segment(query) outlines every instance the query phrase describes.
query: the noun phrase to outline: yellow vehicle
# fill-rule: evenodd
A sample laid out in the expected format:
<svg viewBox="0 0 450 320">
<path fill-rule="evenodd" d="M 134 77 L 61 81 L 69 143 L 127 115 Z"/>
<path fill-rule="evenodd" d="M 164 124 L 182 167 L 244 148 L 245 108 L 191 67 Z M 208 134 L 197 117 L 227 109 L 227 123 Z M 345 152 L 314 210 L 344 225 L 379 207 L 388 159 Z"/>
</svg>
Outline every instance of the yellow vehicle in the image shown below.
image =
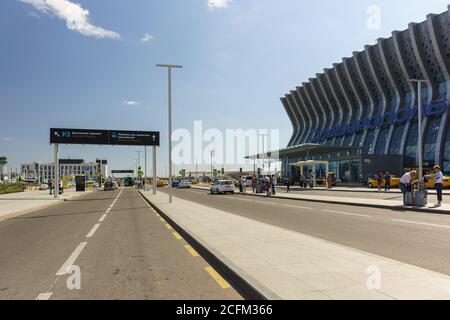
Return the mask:
<svg viewBox="0 0 450 320">
<path fill-rule="evenodd" d="M 395 176 L 391 176 L 391 188 L 397 188 L 399 185 L 400 178 Z M 373 178 L 369 178 L 368 183 L 368 187 L 371 188 L 378 188 L 378 184 L 377 179 Z M 386 184 L 386 180 L 383 178 L 381 182 L 381 188 L 385 188 Z"/>
<path fill-rule="evenodd" d="M 435 188 L 435 180 L 433 176 L 425 176 L 426 180 L 425 185 L 426 188 Z M 443 176 L 443 187 L 446 188 L 450 188 L 450 177 L 448 176 Z M 418 179 L 417 181 L 414 182 L 418 182 Z"/>
</svg>

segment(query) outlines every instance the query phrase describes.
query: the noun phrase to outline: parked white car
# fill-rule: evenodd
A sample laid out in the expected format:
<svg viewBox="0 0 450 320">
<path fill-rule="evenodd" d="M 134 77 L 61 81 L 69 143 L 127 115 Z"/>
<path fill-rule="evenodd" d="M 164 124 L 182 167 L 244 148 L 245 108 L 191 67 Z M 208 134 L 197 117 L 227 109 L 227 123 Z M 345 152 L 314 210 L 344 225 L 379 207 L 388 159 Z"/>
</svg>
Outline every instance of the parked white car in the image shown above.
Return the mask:
<svg viewBox="0 0 450 320">
<path fill-rule="evenodd" d="M 211 194 L 218 193 L 229 193 L 233 194 L 235 191 L 235 187 L 232 181 L 228 180 L 217 180 L 219 181 L 215 181 L 211 187 Z"/>
<path fill-rule="evenodd" d="M 190 188 L 192 187 L 192 183 L 188 180 L 183 180 L 178 184 L 178 188 L 181 189 L 186 188 Z"/>
</svg>

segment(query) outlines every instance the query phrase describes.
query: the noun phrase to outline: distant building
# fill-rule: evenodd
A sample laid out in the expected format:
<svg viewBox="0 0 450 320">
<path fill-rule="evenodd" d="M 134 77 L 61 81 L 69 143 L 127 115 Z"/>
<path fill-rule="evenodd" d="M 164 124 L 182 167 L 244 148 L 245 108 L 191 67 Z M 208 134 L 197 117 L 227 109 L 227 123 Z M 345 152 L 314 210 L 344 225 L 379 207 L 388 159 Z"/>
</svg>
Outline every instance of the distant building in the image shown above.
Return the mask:
<svg viewBox="0 0 450 320">
<path fill-rule="evenodd" d="M 67 176 L 85 175 L 87 180 L 91 180 L 98 176 L 98 173 L 102 173 L 103 177 L 108 177 L 108 164 L 107 160 L 97 160 L 94 162 L 86 162 L 82 159 L 59 159 L 60 167 L 60 177 Z M 54 163 L 42 163 L 34 162 L 27 164 L 21 164 L 21 170 L 22 176 L 26 179 L 45 180 L 54 179 Z"/>
</svg>

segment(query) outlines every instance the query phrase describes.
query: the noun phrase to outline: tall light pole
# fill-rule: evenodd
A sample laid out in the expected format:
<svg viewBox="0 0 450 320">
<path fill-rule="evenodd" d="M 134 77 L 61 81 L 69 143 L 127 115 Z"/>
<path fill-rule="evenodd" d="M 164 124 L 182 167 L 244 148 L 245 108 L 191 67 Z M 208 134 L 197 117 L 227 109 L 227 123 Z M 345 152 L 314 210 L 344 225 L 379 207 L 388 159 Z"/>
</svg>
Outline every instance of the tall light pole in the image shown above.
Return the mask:
<svg viewBox="0 0 450 320">
<path fill-rule="evenodd" d="M 140 170 L 140 155 L 142 151 L 136 151 L 138 155 L 137 164 L 137 175 L 139 181 L 140 179 L 140 174 L 139 176 Z"/>
<path fill-rule="evenodd" d="M 211 181 L 212 183 L 213 175 L 213 160 L 214 150 L 213 150 L 209 153 L 211 153 Z"/>
<path fill-rule="evenodd" d="M 145 160 L 144 167 L 144 191 L 146 191 L 147 187 L 147 146 L 144 146 L 144 162 Z"/>
<path fill-rule="evenodd" d="M 164 68 L 168 68 L 168 133 L 169 151 L 168 149 L 169 155 L 169 203 L 172 203 L 173 190 L 172 189 L 172 141 L 171 137 L 172 133 L 172 68 L 183 68 L 183 65 L 161 64 L 157 64 L 156 67 Z"/>
<path fill-rule="evenodd" d="M 422 104 L 422 85 L 423 83 L 428 84 L 431 82 L 427 80 L 413 79 L 412 78 L 411 82 L 416 83 L 418 83 L 418 98 L 417 96 L 418 102 L 418 150 L 419 172 L 419 179 L 421 180 L 423 176 L 423 151 L 422 130 L 422 116 L 423 114 L 422 109 L 423 109 Z"/>
</svg>

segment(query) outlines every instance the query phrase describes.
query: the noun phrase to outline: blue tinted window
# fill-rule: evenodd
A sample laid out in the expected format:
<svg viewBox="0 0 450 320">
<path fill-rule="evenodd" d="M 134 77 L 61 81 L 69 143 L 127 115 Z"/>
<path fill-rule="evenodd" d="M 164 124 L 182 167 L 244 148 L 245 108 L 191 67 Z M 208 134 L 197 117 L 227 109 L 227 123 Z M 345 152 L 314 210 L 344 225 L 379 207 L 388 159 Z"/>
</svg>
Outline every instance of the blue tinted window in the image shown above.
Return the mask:
<svg viewBox="0 0 450 320">
<path fill-rule="evenodd" d="M 377 141 L 377 145 L 375 149 L 375 154 L 380 155 L 384 155 L 389 132 L 389 127 L 382 129 L 379 134 Z"/>
<path fill-rule="evenodd" d="M 369 131 L 368 130 L 366 137 L 364 145 L 364 154 L 373 154 L 374 148 L 374 143 L 375 131 L 373 130 Z"/>
<path fill-rule="evenodd" d="M 418 130 L 418 124 L 416 121 L 412 122 L 411 123 L 407 139 L 405 151 L 405 156 L 409 158 L 408 165 L 410 165 L 414 166 L 417 152 Z"/>
<path fill-rule="evenodd" d="M 434 119 L 430 121 L 429 125 L 425 134 L 424 145 L 424 161 L 429 162 L 430 165 L 434 165 L 435 159 L 436 145 L 437 137 L 439 130 L 440 123 L 440 119 Z"/>
<path fill-rule="evenodd" d="M 445 145 L 444 146 L 444 165 L 443 172 L 447 174 L 450 174 L 450 124 L 447 129 L 447 131 L 444 140 Z"/>
<path fill-rule="evenodd" d="M 402 154 L 400 149 L 403 136 L 404 133 L 405 125 L 400 125 L 402 126 L 395 127 L 394 130 L 390 145 L 389 154 L 396 155 Z"/>
<path fill-rule="evenodd" d="M 353 136 L 351 135 L 349 135 L 345 137 L 344 141 L 343 146 L 349 146 L 351 145 L 351 141 Z"/>
</svg>

